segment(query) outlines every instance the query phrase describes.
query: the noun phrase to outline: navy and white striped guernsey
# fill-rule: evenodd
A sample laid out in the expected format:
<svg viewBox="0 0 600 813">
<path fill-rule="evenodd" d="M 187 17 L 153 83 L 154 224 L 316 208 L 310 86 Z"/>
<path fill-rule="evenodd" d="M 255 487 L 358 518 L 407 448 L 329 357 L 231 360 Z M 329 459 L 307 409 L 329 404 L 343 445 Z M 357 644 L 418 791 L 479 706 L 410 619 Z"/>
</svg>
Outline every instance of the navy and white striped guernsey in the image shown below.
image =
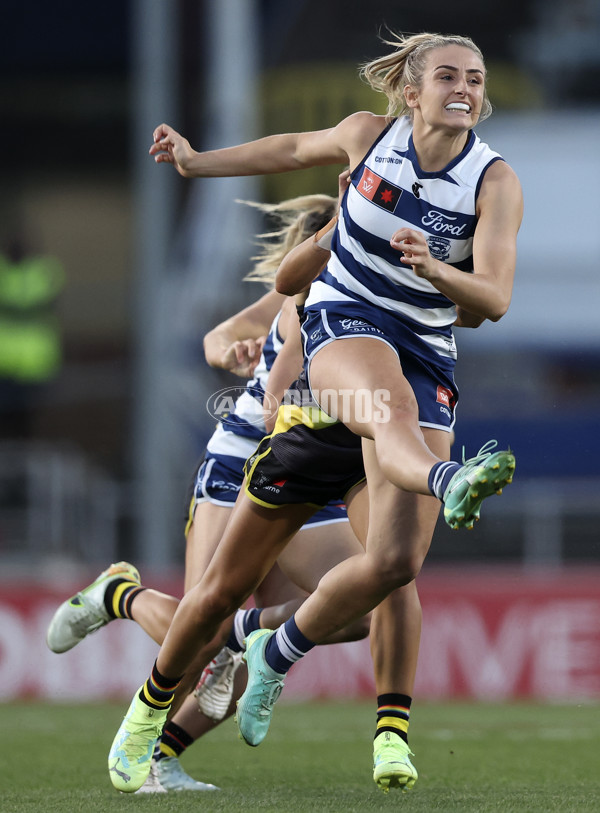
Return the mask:
<svg viewBox="0 0 600 813">
<path fill-rule="evenodd" d="M 421 231 L 426 237 L 432 256 L 465 272 L 473 272 L 472 242 L 476 223 L 476 202 L 485 171 L 494 161 L 503 159 L 470 131 L 464 150 L 441 171 L 425 172 L 420 168 L 413 142 L 411 121 L 407 116 L 392 121 L 353 172 L 350 185 L 342 202 L 337 228 L 333 237 L 331 258 L 326 268 L 312 285 L 305 307 L 310 310 L 343 308 L 351 314 L 353 302 L 366 303 L 394 314 L 424 342 L 435 356 L 448 360 L 457 358 L 452 328 L 456 315 L 456 306 L 427 280 L 417 277 L 411 269 L 400 262 L 400 253 L 391 247 L 389 241 L 394 232 L 405 227 Z"/>
<path fill-rule="evenodd" d="M 207 445 L 207 451 L 212 454 L 236 456 L 245 459 L 255 450 L 256 445 L 266 434 L 263 415 L 263 401 L 265 389 L 270 370 L 283 343 L 278 328 L 281 312 L 279 312 L 272 323 L 261 354 L 259 362 L 254 372 L 254 378 L 246 383 L 244 390 L 237 399 L 233 410 L 222 418 Z"/>
</svg>

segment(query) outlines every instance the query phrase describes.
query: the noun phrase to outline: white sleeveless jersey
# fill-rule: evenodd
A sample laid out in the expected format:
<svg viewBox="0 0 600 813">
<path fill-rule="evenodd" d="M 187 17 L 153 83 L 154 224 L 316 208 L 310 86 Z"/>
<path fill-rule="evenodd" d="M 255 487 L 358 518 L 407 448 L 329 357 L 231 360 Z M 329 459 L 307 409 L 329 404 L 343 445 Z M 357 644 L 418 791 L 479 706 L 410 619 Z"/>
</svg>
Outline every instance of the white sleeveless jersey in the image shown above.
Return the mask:
<svg viewBox="0 0 600 813">
<path fill-rule="evenodd" d="M 246 459 L 255 449 L 258 442 L 265 436 L 266 432 L 263 416 L 263 399 L 269 373 L 283 342 L 278 330 L 278 326 L 281 312 L 279 312 L 272 323 L 257 366 L 254 372 L 254 378 L 248 381 L 243 391 L 237 399 L 232 412 L 223 417 L 207 444 L 207 452 L 212 454 L 229 455 Z"/>
<path fill-rule="evenodd" d="M 485 171 L 495 160 L 503 160 L 471 131 L 465 149 L 440 172 L 425 172 L 420 168 L 413 143 L 411 121 L 407 116 L 394 120 L 384 131 L 352 174 L 352 181 L 343 199 L 328 266 L 312 285 L 305 307 L 326 309 L 358 301 L 367 303 L 397 315 L 438 355 L 455 359 L 456 351 L 451 329 L 456 317 L 456 306 L 429 282 L 416 276 L 410 267 L 400 263 L 400 253 L 389 245 L 393 232 L 405 227 L 421 231 L 426 237 L 432 256 L 466 272 L 473 272 L 472 244 L 476 221 L 476 201 Z"/>
</svg>

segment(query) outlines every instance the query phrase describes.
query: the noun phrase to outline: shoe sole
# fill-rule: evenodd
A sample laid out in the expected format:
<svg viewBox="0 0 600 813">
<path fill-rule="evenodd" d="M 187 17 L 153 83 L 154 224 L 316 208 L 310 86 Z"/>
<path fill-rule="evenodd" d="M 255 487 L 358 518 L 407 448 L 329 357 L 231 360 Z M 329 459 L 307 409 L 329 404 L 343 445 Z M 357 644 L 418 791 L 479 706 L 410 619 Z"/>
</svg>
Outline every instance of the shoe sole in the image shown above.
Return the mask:
<svg viewBox="0 0 600 813">
<path fill-rule="evenodd" d="M 498 452 L 481 465 L 481 469 L 461 500 L 458 505 L 450 509 L 444 507 L 444 518 L 448 525 L 453 529 L 467 528 L 469 530 L 473 529 L 474 522 L 479 520 L 482 501 L 494 493 L 501 494 L 504 487 L 512 482 L 516 464 L 515 457 L 509 452 Z"/>
<path fill-rule="evenodd" d="M 411 776 L 403 775 L 394 775 L 390 776 L 384 776 L 374 780 L 376 784 L 384 793 L 389 793 L 390 789 L 398 789 L 404 792 L 411 790 L 416 782 L 416 778 Z"/>
<path fill-rule="evenodd" d="M 414 785 L 418 778 L 416 771 L 410 762 L 393 761 L 386 760 L 381 767 L 381 772 L 379 776 L 377 767 L 374 768 L 373 777 L 375 783 L 384 793 L 388 793 L 391 788 L 397 788 L 403 791 L 410 790 Z M 392 766 L 398 765 L 397 769 Z"/>
</svg>

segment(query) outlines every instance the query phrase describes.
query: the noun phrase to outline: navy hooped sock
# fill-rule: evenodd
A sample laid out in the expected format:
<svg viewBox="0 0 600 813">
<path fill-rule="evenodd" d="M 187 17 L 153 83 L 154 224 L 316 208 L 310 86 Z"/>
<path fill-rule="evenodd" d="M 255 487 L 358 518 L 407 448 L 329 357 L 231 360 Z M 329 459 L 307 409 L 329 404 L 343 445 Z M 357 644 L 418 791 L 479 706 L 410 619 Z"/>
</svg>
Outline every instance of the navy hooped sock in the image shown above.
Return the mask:
<svg viewBox="0 0 600 813">
<path fill-rule="evenodd" d="M 291 666 L 311 650 L 316 644 L 305 637 L 296 624 L 294 615 L 283 624 L 277 630 L 269 639 L 265 648 L 265 659 L 268 665 L 275 671 L 281 674 L 287 673 Z"/>
<path fill-rule="evenodd" d="M 260 628 L 260 615 L 263 608 L 254 608 L 246 610 L 238 610 L 235 615 L 232 629 L 226 644 L 228 648 L 235 652 L 240 652 L 244 651 L 244 639 L 252 632 Z"/>
<path fill-rule="evenodd" d="M 454 474 L 463 466 L 455 461 L 440 461 L 432 467 L 428 477 L 428 486 L 432 494 L 442 501 L 447 487 Z"/>
</svg>

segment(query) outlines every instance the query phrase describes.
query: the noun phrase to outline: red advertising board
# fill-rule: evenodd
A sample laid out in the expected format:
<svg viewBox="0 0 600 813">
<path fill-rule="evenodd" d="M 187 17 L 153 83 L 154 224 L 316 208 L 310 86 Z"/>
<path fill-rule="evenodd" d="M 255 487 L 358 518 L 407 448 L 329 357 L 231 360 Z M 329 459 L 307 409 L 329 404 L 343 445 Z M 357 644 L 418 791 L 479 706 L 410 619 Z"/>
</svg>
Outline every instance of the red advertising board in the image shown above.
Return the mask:
<svg viewBox="0 0 600 813">
<path fill-rule="evenodd" d="M 423 630 L 415 695 L 422 699 L 468 698 L 486 700 L 525 698 L 544 700 L 600 699 L 600 567 L 539 573 L 501 567 L 481 570 L 445 568 L 427 570 L 417 579 L 423 608 Z M 0 701 L 29 697 L 67 701 L 128 697 L 145 679 L 159 648 L 131 621 L 117 621 L 98 631 L 72 650 L 59 656 L 47 650 L 45 631 L 57 604 L 97 574 L 89 573 L 79 583 L 0 584 Z M 286 683 L 286 698 L 372 697 L 375 693 L 368 639 L 358 642 L 317 648 L 292 668 Z M 177 595 L 180 588 L 179 579 L 146 580 L 146 584 Z"/>
</svg>

